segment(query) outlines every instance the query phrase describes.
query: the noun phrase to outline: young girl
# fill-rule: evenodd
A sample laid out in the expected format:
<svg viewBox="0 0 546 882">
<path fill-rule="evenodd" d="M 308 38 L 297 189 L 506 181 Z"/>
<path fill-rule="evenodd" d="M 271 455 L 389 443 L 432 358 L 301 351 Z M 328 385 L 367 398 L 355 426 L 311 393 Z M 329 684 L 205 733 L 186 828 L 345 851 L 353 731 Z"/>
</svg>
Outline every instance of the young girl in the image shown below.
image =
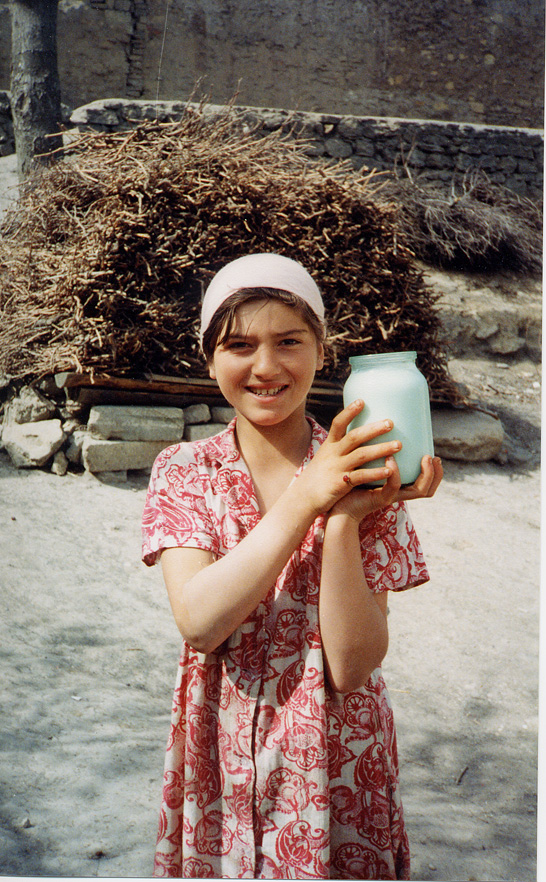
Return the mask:
<svg viewBox="0 0 546 882">
<path fill-rule="evenodd" d="M 168 743 L 155 874 L 195 878 L 340 879 L 409 879 L 409 851 L 399 795 L 396 744 L 391 707 L 379 666 L 387 650 L 387 589 L 400 590 L 428 580 L 419 543 L 402 500 L 433 496 L 442 476 L 440 460 L 424 457 L 420 476 L 412 487 L 402 490 L 394 455 L 401 444 L 380 439 L 393 425 L 384 421 L 348 431 L 349 423 L 364 406 L 357 400 L 334 418 L 329 434 L 305 415 L 306 396 L 323 361 L 324 309 L 318 287 L 302 265 L 276 254 L 254 254 L 229 263 L 212 279 L 202 305 L 202 346 L 210 372 L 237 416 L 224 432 L 199 442 L 174 444 L 159 455 L 153 469 L 144 514 L 144 562 L 150 566 L 160 558 L 174 617 L 184 639 Z M 372 470 L 362 468 L 377 457 L 386 457 L 386 467 Z M 363 484 L 384 479 L 384 486 L 365 490 Z"/>
</svg>

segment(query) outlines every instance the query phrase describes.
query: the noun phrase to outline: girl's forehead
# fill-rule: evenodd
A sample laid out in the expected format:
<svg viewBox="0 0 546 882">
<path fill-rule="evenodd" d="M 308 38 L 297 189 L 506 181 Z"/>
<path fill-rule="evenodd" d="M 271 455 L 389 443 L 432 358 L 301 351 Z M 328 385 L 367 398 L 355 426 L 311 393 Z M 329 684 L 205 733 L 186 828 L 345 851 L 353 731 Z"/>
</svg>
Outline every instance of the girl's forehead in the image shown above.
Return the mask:
<svg viewBox="0 0 546 882">
<path fill-rule="evenodd" d="M 231 333 L 247 332 L 253 328 L 261 329 L 278 327 L 282 329 L 288 328 L 293 329 L 299 328 L 304 329 L 311 329 L 298 308 L 289 305 L 277 300 L 263 300 L 251 301 L 242 304 L 236 309 Z"/>
</svg>

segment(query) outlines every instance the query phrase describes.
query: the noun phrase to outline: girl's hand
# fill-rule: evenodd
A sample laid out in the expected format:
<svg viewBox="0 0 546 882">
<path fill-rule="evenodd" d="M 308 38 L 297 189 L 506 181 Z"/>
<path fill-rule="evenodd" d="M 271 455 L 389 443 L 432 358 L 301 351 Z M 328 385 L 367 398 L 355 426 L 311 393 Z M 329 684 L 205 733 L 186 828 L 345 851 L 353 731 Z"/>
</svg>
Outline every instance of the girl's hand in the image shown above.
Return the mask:
<svg viewBox="0 0 546 882">
<path fill-rule="evenodd" d="M 328 436 L 313 460 L 300 477 L 311 481 L 309 492 L 318 512 L 344 513 L 359 521 L 372 512 L 395 502 L 433 496 L 442 479 L 443 473 L 440 458 L 423 457 L 421 473 L 412 486 L 402 489 L 398 467 L 393 456 L 402 447 L 398 440 L 383 442 L 379 440 L 382 435 L 392 430 L 393 424 L 388 420 L 370 424 L 347 431 L 349 424 L 363 409 L 364 401 L 357 400 L 340 412 L 334 419 Z M 366 468 L 367 463 L 385 457 L 385 467 Z M 383 486 L 375 488 L 361 487 L 376 481 L 385 481 Z M 364 447 L 364 443 L 377 438 L 379 443 Z"/>
<path fill-rule="evenodd" d="M 343 513 L 360 522 L 364 517 L 372 512 L 399 501 L 407 501 L 415 499 L 433 497 L 443 477 L 443 469 L 440 457 L 424 456 L 421 463 L 421 472 L 414 484 L 408 487 L 402 488 L 397 464 L 393 456 L 386 459 L 386 464 L 391 470 L 391 474 L 383 486 L 375 488 L 351 490 L 331 508 L 330 513 Z"/>
<path fill-rule="evenodd" d="M 298 486 L 305 495 L 315 514 L 321 514 L 331 510 L 333 506 L 360 485 L 392 478 L 394 469 L 390 463 L 376 468 L 364 468 L 374 460 L 388 458 L 401 449 L 401 443 L 396 440 L 381 442 L 380 437 L 393 429 L 392 421 L 388 420 L 372 423 L 347 431 L 350 423 L 364 407 L 364 401 L 357 400 L 340 412 L 333 420 L 328 436 L 311 462 L 298 478 Z M 364 443 L 378 439 L 378 443 L 364 447 Z"/>
</svg>

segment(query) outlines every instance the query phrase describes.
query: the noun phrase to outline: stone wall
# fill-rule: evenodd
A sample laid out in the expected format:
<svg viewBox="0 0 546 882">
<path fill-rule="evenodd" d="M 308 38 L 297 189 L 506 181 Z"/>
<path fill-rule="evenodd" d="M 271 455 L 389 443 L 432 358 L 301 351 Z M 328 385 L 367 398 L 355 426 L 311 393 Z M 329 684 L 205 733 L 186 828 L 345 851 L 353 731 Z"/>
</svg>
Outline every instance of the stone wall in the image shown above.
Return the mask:
<svg viewBox="0 0 546 882">
<path fill-rule="evenodd" d="M 521 195 L 536 199 L 542 199 L 544 138 L 541 130 L 435 121 L 351 116 L 296 112 L 264 108 L 237 108 L 251 126 L 263 133 L 294 130 L 309 140 L 308 156 L 350 160 L 355 169 L 366 168 L 384 171 L 406 163 L 411 172 L 422 180 L 450 183 L 461 178 L 465 173 L 481 168 L 492 181 L 507 187 Z M 187 105 L 183 102 L 153 102 L 142 100 L 105 99 L 77 108 L 65 121 L 66 126 L 83 130 L 122 131 L 146 119 L 179 119 Z M 0 91 L 0 157 L 14 152 L 13 129 L 9 104 L 9 93 Z M 213 114 L 223 111 L 219 106 L 209 105 L 207 112 Z"/>
<path fill-rule="evenodd" d="M 309 140 L 308 152 L 310 156 L 349 160 L 355 168 L 390 170 L 404 158 L 411 170 L 423 179 L 448 183 L 475 169 L 483 169 L 492 181 L 508 187 L 521 195 L 541 198 L 543 185 L 543 132 L 536 130 L 431 121 L 349 116 L 296 112 L 258 108 L 238 108 L 250 126 L 264 133 L 280 130 L 288 132 L 292 128 Z M 81 129 L 95 129 L 107 131 L 123 130 L 145 119 L 179 119 L 186 105 L 182 102 L 153 102 L 110 99 L 91 103 L 76 110 L 71 117 L 71 124 Z M 210 104 L 206 111 L 211 114 L 221 112 L 222 108 Z"/>
<path fill-rule="evenodd" d="M 401 0 L 236 0 L 85 0 L 59 0 L 58 50 L 63 102 L 72 108 L 107 95 L 188 100 L 198 79 L 212 102 L 224 104 L 237 93 L 240 104 L 370 116 L 433 119 L 538 128 L 543 125 L 544 0 Z M 0 0 L 0 88 L 9 89 L 10 70 L 8 0 Z"/>
</svg>

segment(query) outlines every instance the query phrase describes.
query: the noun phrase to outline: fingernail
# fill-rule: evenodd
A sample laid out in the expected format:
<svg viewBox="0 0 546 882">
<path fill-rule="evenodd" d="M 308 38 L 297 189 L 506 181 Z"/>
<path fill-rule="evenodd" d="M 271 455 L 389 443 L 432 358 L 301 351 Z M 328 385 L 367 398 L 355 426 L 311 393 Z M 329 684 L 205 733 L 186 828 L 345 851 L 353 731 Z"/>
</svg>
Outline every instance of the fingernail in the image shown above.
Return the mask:
<svg viewBox="0 0 546 882">
<path fill-rule="evenodd" d="M 393 425 L 392 421 L 388 420 L 387 419 L 384 423 L 385 428 L 387 429 L 391 429 L 393 426 Z"/>
</svg>

